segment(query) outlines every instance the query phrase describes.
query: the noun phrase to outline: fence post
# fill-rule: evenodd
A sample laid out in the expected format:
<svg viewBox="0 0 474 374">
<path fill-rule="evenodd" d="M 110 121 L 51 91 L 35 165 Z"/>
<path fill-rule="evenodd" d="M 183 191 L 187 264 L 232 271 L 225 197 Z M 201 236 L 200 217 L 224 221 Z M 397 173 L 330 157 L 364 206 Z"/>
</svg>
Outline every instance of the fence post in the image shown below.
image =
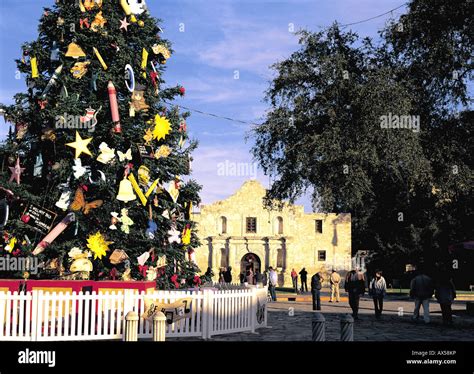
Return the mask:
<svg viewBox="0 0 474 374">
<path fill-rule="evenodd" d="M 319 312 L 315 312 L 312 317 L 312 341 L 324 341 L 326 340 L 325 333 L 325 318 L 323 314 Z"/>
<path fill-rule="evenodd" d="M 257 322 L 257 302 L 258 304 L 257 288 L 255 287 L 253 288 L 251 288 L 252 295 L 252 299 L 251 314 L 252 312 L 251 321 L 252 321 L 251 328 L 251 332 L 254 333 L 255 333 Z"/>
<path fill-rule="evenodd" d="M 38 310 L 39 308 L 38 291 L 33 289 L 32 294 L 31 315 L 26 317 L 31 319 L 31 325 L 30 323 L 31 329 L 31 333 L 30 337 L 31 341 L 37 341 L 37 324 L 42 322 L 38 321 Z"/>
<path fill-rule="evenodd" d="M 128 312 L 125 318 L 126 323 L 125 328 L 125 341 L 137 341 L 138 339 L 138 325 L 139 317 L 137 312 L 131 311 L 129 312 Z"/>
<path fill-rule="evenodd" d="M 122 313 L 123 311 L 123 322 L 122 331 L 124 332 L 124 336 L 123 337 L 125 341 L 126 325 L 126 315 L 131 311 L 133 311 L 133 290 L 129 290 L 127 289 L 123 291 L 123 308 Z"/>
<path fill-rule="evenodd" d="M 354 340 L 353 333 L 353 328 L 354 320 L 352 316 L 348 314 L 342 316 L 340 320 L 341 330 L 341 335 L 340 340 L 343 341 L 352 341 Z"/>
<path fill-rule="evenodd" d="M 161 342 L 165 341 L 165 323 L 166 319 L 165 315 L 161 312 L 157 312 L 153 317 L 153 341 L 157 342 Z"/>
<path fill-rule="evenodd" d="M 203 292 L 203 312 L 202 316 L 203 320 L 203 338 L 207 340 L 212 337 L 214 318 L 214 306 L 213 289 L 204 289 Z"/>
</svg>

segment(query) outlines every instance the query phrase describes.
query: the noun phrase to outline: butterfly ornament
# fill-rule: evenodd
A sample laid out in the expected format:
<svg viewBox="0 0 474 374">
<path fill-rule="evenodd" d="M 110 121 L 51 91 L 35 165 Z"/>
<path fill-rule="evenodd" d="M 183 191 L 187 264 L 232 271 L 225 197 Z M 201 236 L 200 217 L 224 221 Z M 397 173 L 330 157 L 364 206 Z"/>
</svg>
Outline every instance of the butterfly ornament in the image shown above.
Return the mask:
<svg viewBox="0 0 474 374">
<path fill-rule="evenodd" d="M 82 211 L 85 215 L 89 214 L 92 209 L 95 209 L 103 205 L 103 200 L 95 200 L 91 202 L 87 202 L 85 199 L 83 189 L 79 186 L 76 191 L 74 201 L 70 204 L 70 209 L 74 211 Z"/>
</svg>

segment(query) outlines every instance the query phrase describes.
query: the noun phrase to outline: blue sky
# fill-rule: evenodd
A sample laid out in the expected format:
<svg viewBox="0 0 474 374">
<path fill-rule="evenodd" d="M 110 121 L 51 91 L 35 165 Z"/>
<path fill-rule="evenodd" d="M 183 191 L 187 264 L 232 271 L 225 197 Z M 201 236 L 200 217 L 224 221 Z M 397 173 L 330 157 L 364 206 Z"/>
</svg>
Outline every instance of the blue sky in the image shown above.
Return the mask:
<svg viewBox="0 0 474 374">
<path fill-rule="evenodd" d="M 298 48 L 297 37 L 290 32 L 292 26 L 297 30 L 303 28 L 314 30 L 319 26 L 327 26 L 336 20 L 343 24 L 372 17 L 403 4 L 404 0 L 148 0 L 147 4 L 152 15 L 163 20 L 164 37 L 171 41 L 175 52 L 167 64 L 167 71 L 164 77 L 167 85 L 174 86 L 178 83 L 186 88 L 186 97 L 177 99 L 177 104 L 207 112 L 259 124 L 269 106 L 262 100 L 272 75 L 270 65 L 287 57 Z M 247 125 L 194 113 L 188 120 L 188 129 L 192 137 L 199 140 L 200 146 L 194 154 L 193 177 L 203 185 L 202 197 L 203 203 L 207 204 L 230 195 L 247 179 L 253 176 L 221 175 L 222 163 L 253 163 L 250 151 L 252 140 L 245 140 L 251 127 Z M 36 39 L 38 20 L 43 11 L 43 7 L 52 6 L 55 0 L 0 0 L 0 102 L 7 104 L 12 102 L 12 95 L 25 89 L 25 81 L 15 79 L 15 59 L 21 56 L 21 43 Z M 351 27 L 362 36 L 377 37 L 377 32 L 391 16 L 387 15 L 380 18 Z M 267 187 L 270 180 L 258 169 L 256 176 Z M 299 201 L 308 212 L 312 208 L 307 198 L 303 198 Z M 8 132 L 8 126 L 1 120 L 0 125 L 0 136 Z M 403 12 L 402 8 L 392 13 L 397 18 Z"/>
</svg>

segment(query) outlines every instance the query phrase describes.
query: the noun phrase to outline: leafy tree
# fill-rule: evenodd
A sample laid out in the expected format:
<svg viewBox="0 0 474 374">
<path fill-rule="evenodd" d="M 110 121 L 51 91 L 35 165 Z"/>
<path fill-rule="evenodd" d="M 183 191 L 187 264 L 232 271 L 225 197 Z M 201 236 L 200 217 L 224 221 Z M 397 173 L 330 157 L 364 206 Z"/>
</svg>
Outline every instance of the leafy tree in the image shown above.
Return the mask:
<svg viewBox="0 0 474 374">
<path fill-rule="evenodd" d="M 276 178 L 267 195 L 269 205 L 273 199 L 288 199 L 292 201 L 307 191 L 311 191 L 314 203 L 321 200 L 323 211 L 351 212 L 353 216 L 353 248 L 375 250 L 375 260 L 399 273 L 406 262 L 421 261 L 436 262 L 440 249 L 445 251 L 447 243 L 472 238 L 472 227 L 466 223 L 472 218 L 472 157 L 469 148 L 471 112 L 466 110 L 453 117 L 456 102 L 466 102 L 467 79 L 472 71 L 472 62 L 467 52 L 471 38 L 468 26 L 472 21 L 460 15 L 473 5 L 443 7 L 443 12 L 455 12 L 446 26 L 447 32 L 457 35 L 456 62 L 465 69 L 454 82 L 448 78 L 453 72 L 446 67 L 446 58 L 438 59 L 437 54 L 444 54 L 452 45 L 448 39 L 437 36 L 441 28 L 434 21 L 440 17 L 439 12 L 429 12 L 437 6 L 427 1 L 413 1 L 410 6 L 410 13 L 401 18 L 402 28 L 398 22 L 382 30 L 382 42 L 377 47 L 370 38 L 361 39 L 351 31 L 344 32 L 335 24 L 327 30 L 313 33 L 306 31 L 299 32 L 301 48 L 284 61 L 274 65 L 277 75 L 266 94 L 271 109 L 264 123 L 255 129 L 254 155 L 265 171 Z M 383 115 L 410 115 L 420 119 L 420 128 L 383 128 Z M 427 28 L 427 17 L 432 26 Z"/>
</svg>

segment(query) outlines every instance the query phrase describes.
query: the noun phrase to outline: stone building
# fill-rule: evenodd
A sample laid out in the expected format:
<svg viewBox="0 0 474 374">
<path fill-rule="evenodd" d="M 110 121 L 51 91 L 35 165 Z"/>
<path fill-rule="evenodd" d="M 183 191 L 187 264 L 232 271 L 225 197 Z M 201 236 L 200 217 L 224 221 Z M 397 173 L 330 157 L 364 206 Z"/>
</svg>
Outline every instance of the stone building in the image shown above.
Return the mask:
<svg viewBox="0 0 474 374">
<path fill-rule="evenodd" d="M 203 245 L 195 251 L 195 260 L 203 272 L 209 267 L 213 269 L 215 282 L 220 268 L 231 266 L 233 282 L 239 282 L 239 274 L 249 268 L 262 271 L 271 266 L 277 269 L 280 286 L 291 287 L 291 271 L 293 267 L 298 273 L 304 266 L 308 272 L 308 286 L 311 275 L 318 271 L 329 272 L 333 267 L 344 275 L 351 265 L 351 214 L 317 213 L 305 213 L 303 206 L 285 204 L 282 210 L 265 210 L 261 202 L 267 190 L 257 181 L 251 180 L 244 183 L 236 193 L 227 199 L 203 206 L 199 213 L 194 213 L 194 219 L 198 224 L 198 235 Z"/>
</svg>

